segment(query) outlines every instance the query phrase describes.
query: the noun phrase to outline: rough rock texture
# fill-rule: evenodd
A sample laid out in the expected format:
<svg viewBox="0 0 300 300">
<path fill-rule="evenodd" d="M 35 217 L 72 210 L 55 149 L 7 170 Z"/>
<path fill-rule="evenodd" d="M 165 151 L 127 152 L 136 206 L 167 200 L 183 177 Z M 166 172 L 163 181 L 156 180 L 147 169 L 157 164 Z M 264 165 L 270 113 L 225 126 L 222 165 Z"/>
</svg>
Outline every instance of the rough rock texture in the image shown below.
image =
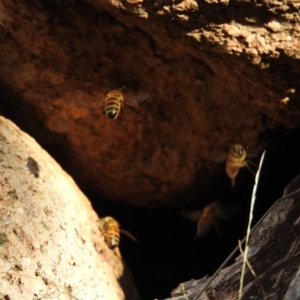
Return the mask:
<svg viewBox="0 0 300 300">
<path fill-rule="evenodd" d="M 233 143 L 239 142 L 260 150 L 269 142 L 260 136 L 267 131 L 282 126 L 292 128 L 299 125 L 299 23 L 298 4 L 293 1 L 197 1 L 193 0 L 177 1 L 96 1 L 52 1 L 7 0 L 0 2 L 0 84 L 1 112 L 15 121 L 51 152 L 85 190 L 91 190 L 107 199 L 123 201 L 133 205 L 153 207 L 172 205 L 184 204 L 193 201 L 197 193 L 210 190 L 224 169 L 213 162 L 214 158 L 227 151 Z M 151 98 L 136 107 L 129 107 L 114 122 L 102 115 L 103 101 L 109 90 L 121 88 L 126 85 L 130 90 L 150 92 Z M 185 199 L 179 196 L 182 192 L 188 195 Z"/>
<path fill-rule="evenodd" d="M 300 265 L 300 242 L 299 238 L 300 210 L 300 192 L 286 198 L 277 201 L 269 214 L 267 214 L 259 226 L 253 232 L 250 237 L 248 259 L 257 276 L 254 278 L 247 267 L 246 269 L 243 293 L 243 299 L 299 299 L 291 295 L 297 295 L 297 290 L 295 290 L 295 281 L 291 286 L 291 290 L 287 291 L 292 280 L 297 281 L 297 276 Z M 204 278 L 183 283 L 171 293 L 173 297 L 167 299 L 182 300 L 202 300 L 206 299 L 213 300 L 225 300 L 238 299 L 238 292 L 240 281 L 242 261 L 242 257 L 240 255 L 234 264 L 222 270 L 215 278 L 210 285 L 200 297 L 199 294 L 202 290 L 208 278 Z M 285 196 L 300 189 L 300 175 L 286 188 L 284 195 Z"/>
<path fill-rule="evenodd" d="M 125 294 L 131 299 L 139 299 L 131 279 L 119 258 L 107 247 L 96 223 L 98 217 L 93 210 L 89 201 L 78 188 L 71 177 L 65 173 L 57 163 L 30 137 L 9 121 L 0 117 L 0 221 L 1 225 L 0 238 L 0 265 L 1 273 L 0 298 L 13 300 L 22 299 L 125 299 Z"/>
<path fill-rule="evenodd" d="M 285 295 L 284 300 L 290 300 L 299 299 L 300 297 L 300 269 L 299 269 L 296 275 L 293 279 Z"/>
</svg>

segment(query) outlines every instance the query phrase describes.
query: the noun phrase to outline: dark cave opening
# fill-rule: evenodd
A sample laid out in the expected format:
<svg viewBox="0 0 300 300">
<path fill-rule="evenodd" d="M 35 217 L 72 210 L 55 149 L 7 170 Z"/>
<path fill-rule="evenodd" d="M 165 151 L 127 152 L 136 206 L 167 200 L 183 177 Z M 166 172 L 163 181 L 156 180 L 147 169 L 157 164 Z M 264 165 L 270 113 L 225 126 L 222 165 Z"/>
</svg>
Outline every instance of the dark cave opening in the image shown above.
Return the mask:
<svg viewBox="0 0 300 300">
<path fill-rule="evenodd" d="M 138 240 L 137 244 L 126 237 L 122 236 L 120 247 L 123 257 L 127 261 L 143 300 L 170 298 L 170 293 L 179 283 L 194 279 L 198 279 L 206 275 L 212 275 L 237 245 L 238 241 L 243 239 L 245 235 L 254 180 L 254 176 L 246 168 L 241 170 L 237 180 L 236 190 L 232 191 L 227 177 L 222 178 L 218 200 L 225 205 L 241 206 L 240 212 L 232 217 L 230 221 L 221 221 L 220 226 L 222 233 L 221 237 L 213 227 L 205 238 L 194 240 L 196 224 L 189 222 L 180 216 L 177 209 L 151 210 L 131 207 L 117 203 L 104 203 L 91 194 L 90 198 L 96 210 L 101 214 L 113 215 L 119 221 L 122 227 L 135 235 Z M 266 133 L 260 138 L 268 143 L 259 182 L 252 225 L 252 228 L 277 199 L 281 197 L 287 184 L 300 173 L 300 144 L 296 141 L 300 133 L 300 129 L 289 130 L 281 128 L 274 131 Z M 202 208 L 201 204 L 195 204 L 194 208 Z M 201 193 L 197 196 L 201 200 Z M 217 199 L 212 197 L 211 201 Z M 259 156 L 256 162 L 259 163 Z"/>
<path fill-rule="evenodd" d="M 219 167 L 224 170 L 222 177 L 216 182 L 210 198 L 206 192 L 205 197 L 199 193 L 196 197 L 199 201 L 189 208 L 201 208 L 204 203 L 200 199 L 218 200 L 225 205 L 234 205 L 241 206 L 241 211 L 228 222 L 223 220 L 220 225 L 223 234 L 219 236 L 213 227 L 205 238 L 194 240 L 196 224 L 188 222 L 178 214 L 178 209 L 146 209 L 130 207 L 120 203 L 106 202 L 77 181 L 79 186 L 92 202 L 94 207 L 100 216 L 110 215 L 117 219 L 123 228 L 131 232 L 138 240 L 137 244 L 123 235 L 121 239 L 120 250 L 130 269 L 143 300 L 170 298 L 170 293 L 179 283 L 193 279 L 198 279 L 206 275 L 212 275 L 219 266 L 237 245 L 237 241 L 245 236 L 250 201 L 254 180 L 254 176 L 245 168 L 241 170 L 237 178 L 237 184 L 234 192 L 230 187 L 230 182 L 225 173 L 225 164 Z M 300 128 L 290 130 L 282 128 L 273 131 L 267 132 L 261 136 L 261 141 L 267 144 L 266 154 L 261 173 L 256 200 L 253 226 L 275 201 L 282 196 L 284 190 L 288 183 L 300 173 L 300 146 L 298 139 L 300 132 Z M 1 89 L 2 94 L 0 105 L 1 114 L 15 122 L 20 128 L 34 137 L 43 148 L 51 154 L 76 181 L 77 174 L 68 169 L 65 159 L 67 155 L 64 146 L 64 135 L 49 133 L 42 120 L 34 117 L 38 112 L 9 91 Z"/>
</svg>

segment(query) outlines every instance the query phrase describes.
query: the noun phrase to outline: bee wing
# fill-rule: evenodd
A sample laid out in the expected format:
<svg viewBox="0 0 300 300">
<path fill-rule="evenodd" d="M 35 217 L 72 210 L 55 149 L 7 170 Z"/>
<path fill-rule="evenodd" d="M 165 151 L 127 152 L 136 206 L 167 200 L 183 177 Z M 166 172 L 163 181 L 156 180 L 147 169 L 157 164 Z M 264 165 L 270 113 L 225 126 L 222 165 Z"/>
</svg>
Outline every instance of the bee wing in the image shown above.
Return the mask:
<svg viewBox="0 0 300 300">
<path fill-rule="evenodd" d="M 120 229 L 120 232 L 127 236 L 129 238 L 136 242 L 137 242 L 137 240 L 129 231 L 122 229 Z"/>
<path fill-rule="evenodd" d="M 227 153 L 223 153 L 221 154 L 217 157 L 212 160 L 216 163 L 221 163 L 226 161 L 228 156 L 228 155 Z"/>
<path fill-rule="evenodd" d="M 102 230 L 103 232 L 103 226 L 104 222 L 103 219 L 100 218 L 96 221 L 101 232 Z"/>
<path fill-rule="evenodd" d="M 248 151 L 247 154 L 247 158 L 253 159 L 257 157 L 258 156 L 258 152 L 252 151 Z"/>
<path fill-rule="evenodd" d="M 139 92 L 136 96 L 138 102 L 140 102 L 144 101 L 148 99 L 150 95 L 148 92 L 140 91 L 142 92 Z"/>
<path fill-rule="evenodd" d="M 140 102 L 144 101 L 150 97 L 149 93 L 142 91 L 138 93 L 124 93 L 124 101 L 127 105 L 132 106 L 137 106 L 139 103 Z"/>
<path fill-rule="evenodd" d="M 220 210 L 216 211 L 215 215 L 220 219 L 226 220 L 230 220 L 233 216 L 239 213 L 242 209 L 242 207 L 240 206 L 230 205 L 232 206 L 225 207 Z"/>
<path fill-rule="evenodd" d="M 197 223 L 199 220 L 202 214 L 203 210 L 199 210 L 187 209 L 188 210 L 183 210 L 179 211 L 179 214 L 186 219 L 193 222 Z"/>
</svg>

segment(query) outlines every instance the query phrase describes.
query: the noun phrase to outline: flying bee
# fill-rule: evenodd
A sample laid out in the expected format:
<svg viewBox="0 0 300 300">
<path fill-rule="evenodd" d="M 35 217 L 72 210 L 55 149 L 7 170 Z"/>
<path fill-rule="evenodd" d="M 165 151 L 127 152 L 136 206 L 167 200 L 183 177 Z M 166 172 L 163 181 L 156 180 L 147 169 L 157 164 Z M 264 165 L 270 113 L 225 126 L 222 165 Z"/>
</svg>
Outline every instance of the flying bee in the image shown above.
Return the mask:
<svg viewBox="0 0 300 300">
<path fill-rule="evenodd" d="M 206 236 L 213 225 L 219 235 L 223 234 L 222 233 L 218 225 L 218 221 L 221 219 L 229 221 L 232 216 L 239 212 L 241 208 L 237 206 L 231 206 L 224 208 L 219 201 L 213 201 L 200 210 L 184 210 L 180 211 L 180 214 L 189 220 L 197 223 L 197 228 L 195 238 L 202 238 Z"/>
<path fill-rule="evenodd" d="M 244 147 L 240 144 L 234 144 L 227 155 L 226 164 L 226 168 L 225 170 L 228 177 L 230 178 L 231 182 L 232 188 L 235 188 L 236 182 L 235 180 L 238 174 L 240 169 L 244 167 L 247 167 L 250 172 L 255 175 L 255 173 L 250 169 L 249 164 L 256 166 L 248 157 L 247 151 L 245 147 Z M 219 161 L 223 159 L 221 157 L 215 160 L 217 162 L 221 162 Z M 252 156 L 254 156 L 253 153 Z"/>
<path fill-rule="evenodd" d="M 109 118 L 113 120 L 117 118 L 124 106 L 124 103 L 131 106 L 135 106 L 149 97 L 149 94 L 146 92 L 132 93 L 134 92 L 121 92 L 121 90 L 111 90 L 106 96 L 104 103 L 104 109 L 103 113 Z"/>
<path fill-rule="evenodd" d="M 235 185 L 235 179 L 239 172 L 240 168 L 247 167 L 250 172 L 255 175 L 255 173 L 250 169 L 249 164 L 255 165 L 256 166 L 252 161 L 247 158 L 247 152 L 245 148 L 240 144 L 234 144 L 231 148 L 228 155 L 226 163 L 226 173 L 231 180 L 231 184 L 234 189 Z"/>
<path fill-rule="evenodd" d="M 109 216 L 103 218 L 100 218 L 98 221 L 99 227 L 104 236 L 105 241 L 109 248 L 109 249 L 113 250 L 116 255 L 121 259 L 121 255 L 118 247 L 120 242 L 120 232 L 124 234 L 128 237 L 137 242 L 137 239 L 129 232 L 125 230 L 120 228 L 120 224 L 113 218 Z"/>
</svg>

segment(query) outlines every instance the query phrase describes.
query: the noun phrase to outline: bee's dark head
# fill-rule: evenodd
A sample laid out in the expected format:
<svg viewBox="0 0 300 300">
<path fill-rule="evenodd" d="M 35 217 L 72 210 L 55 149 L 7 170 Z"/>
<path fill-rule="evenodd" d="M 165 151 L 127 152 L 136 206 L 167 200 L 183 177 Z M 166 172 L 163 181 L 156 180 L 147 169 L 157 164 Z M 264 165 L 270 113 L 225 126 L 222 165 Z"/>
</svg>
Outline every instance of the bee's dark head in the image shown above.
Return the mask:
<svg viewBox="0 0 300 300">
<path fill-rule="evenodd" d="M 239 157 L 244 155 L 244 147 L 240 144 L 235 144 L 234 146 L 233 144 L 232 151 L 234 155 Z"/>
<path fill-rule="evenodd" d="M 116 119 L 119 113 L 119 110 L 111 106 L 110 106 L 106 109 L 105 113 L 106 111 L 106 116 L 111 119 Z"/>
<path fill-rule="evenodd" d="M 118 115 L 117 111 L 110 111 L 106 114 L 108 118 L 112 119 L 116 119 L 117 115 Z"/>
</svg>

